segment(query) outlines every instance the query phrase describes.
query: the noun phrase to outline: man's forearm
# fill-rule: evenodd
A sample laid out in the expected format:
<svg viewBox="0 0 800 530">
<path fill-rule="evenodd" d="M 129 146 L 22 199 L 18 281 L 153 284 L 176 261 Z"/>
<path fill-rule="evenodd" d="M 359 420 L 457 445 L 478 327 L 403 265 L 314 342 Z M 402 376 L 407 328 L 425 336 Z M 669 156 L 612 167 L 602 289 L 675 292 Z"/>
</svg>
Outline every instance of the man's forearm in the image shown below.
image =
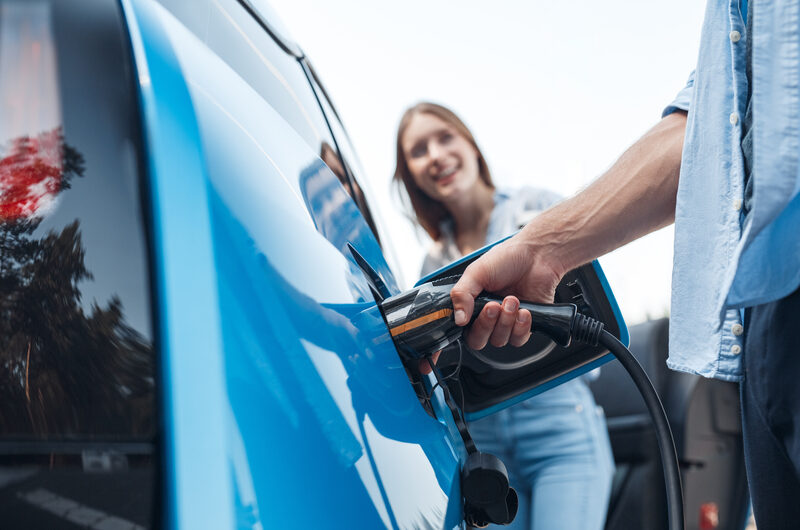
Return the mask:
<svg viewBox="0 0 800 530">
<path fill-rule="evenodd" d="M 651 232 L 673 223 L 686 118 L 684 112 L 676 112 L 664 118 L 624 153 L 610 169 L 583 191 L 535 218 L 523 231 L 529 244 L 535 246 L 537 254 L 548 256 L 554 267 L 563 273 Z"/>
</svg>

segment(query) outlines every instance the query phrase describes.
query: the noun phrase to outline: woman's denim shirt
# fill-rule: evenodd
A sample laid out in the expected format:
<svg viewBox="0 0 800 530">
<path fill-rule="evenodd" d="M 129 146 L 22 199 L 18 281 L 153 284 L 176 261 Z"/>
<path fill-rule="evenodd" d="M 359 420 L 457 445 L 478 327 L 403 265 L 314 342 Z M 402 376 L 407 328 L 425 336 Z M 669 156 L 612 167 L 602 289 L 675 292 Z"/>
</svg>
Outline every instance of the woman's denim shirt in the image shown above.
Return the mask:
<svg viewBox="0 0 800 530">
<path fill-rule="evenodd" d="M 800 0 L 749 0 L 752 11 L 752 83 L 753 193 L 751 210 L 743 216 L 744 165 L 741 146 L 743 117 L 747 106 L 746 45 L 746 4 L 737 0 L 708 0 L 697 66 L 686 86 L 664 112 L 664 116 L 678 109 L 689 110 L 682 160 L 676 210 L 669 367 L 729 381 L 740 380 L 743 331 L 740 308 L 762 304 L 790 294 L 800 285 L 800 178 L 798 162 L 800 146 Z"/>
</svg>

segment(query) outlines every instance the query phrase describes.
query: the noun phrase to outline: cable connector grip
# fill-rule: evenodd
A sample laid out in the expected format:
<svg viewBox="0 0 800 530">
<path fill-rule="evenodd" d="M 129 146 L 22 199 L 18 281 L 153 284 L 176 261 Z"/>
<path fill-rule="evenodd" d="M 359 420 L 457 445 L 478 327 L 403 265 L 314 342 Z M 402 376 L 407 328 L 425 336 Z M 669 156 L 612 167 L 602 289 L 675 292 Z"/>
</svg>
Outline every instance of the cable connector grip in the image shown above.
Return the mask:
<svg viewBox="0 0 800 530">
<path fill-rule="evenodd" d="M 593 346 L 599 345 L 600 338 L 604 329 L 604 324 L 597 320 L 582 314 L 578 313 L 573 323 L 571 334 L 574 341 Z"/>
</svg>

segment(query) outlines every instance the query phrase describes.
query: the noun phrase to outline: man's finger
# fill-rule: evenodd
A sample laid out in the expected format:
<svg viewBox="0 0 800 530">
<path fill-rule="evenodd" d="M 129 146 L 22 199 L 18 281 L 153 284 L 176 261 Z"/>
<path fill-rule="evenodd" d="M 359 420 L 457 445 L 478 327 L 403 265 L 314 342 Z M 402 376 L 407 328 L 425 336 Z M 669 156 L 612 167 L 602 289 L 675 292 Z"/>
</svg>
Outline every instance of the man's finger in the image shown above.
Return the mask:
<svg viewBox="0 0 800 530">
<path fill-rule="evenodd" d="M 502 309 L 490 337 L 489 342 L 496 347 L 502 347 L 508 344 L 509 338 L 515 325 L 516 317 L 519 306 L 519 302 L 517 298 L 513 296 L 508 296 L 503 300 Z"/>
<path fill-rule="evenodd" d="M 495 327 L 501 311 L 501 306 L 496 302 L 488 302 L 484 308 L 470 327 L 467 333 L 467 343 L 470 348 L 478 350 L 483 349 L 486 345 Z"/>
<path fill-rule="evenodd" d="M 515 347 L 521 347 L 528 341 L 531 335 L 531 328 L 532 320 L 530 312 L 525 309 L 521 309 L 517 314 L 516 320 L 509 340 L 510 344 Z"/>
</svg>

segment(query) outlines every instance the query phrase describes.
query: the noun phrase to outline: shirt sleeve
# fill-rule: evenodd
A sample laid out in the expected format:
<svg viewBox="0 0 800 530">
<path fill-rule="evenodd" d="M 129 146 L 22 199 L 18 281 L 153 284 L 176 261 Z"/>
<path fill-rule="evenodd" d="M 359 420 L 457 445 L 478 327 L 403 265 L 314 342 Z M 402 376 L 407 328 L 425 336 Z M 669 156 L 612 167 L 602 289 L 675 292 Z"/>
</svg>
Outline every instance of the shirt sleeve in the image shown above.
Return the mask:
<svg viewBox="0 0 800 530">
<path fill-rule="evenodd" d="M 528 186 L 524 186 L 506 194 L 510 197 L 507 207 L 511 210 L 518 214 L 528 211 L 540 212 L 545 210 L 564 199 L 560 194 L 546 189 Z M 515 226 L 509 233 L 517 229 Z"/>
<path fill-rule="evenodd" d="M 689 109 L 692 97 L 695 78 L 695 71 L 692 71 L 684 88 L 680 90 L 675 98 L 662 112 L 662 118 L 678 110 L 688 111 Z"/>
</svg>

